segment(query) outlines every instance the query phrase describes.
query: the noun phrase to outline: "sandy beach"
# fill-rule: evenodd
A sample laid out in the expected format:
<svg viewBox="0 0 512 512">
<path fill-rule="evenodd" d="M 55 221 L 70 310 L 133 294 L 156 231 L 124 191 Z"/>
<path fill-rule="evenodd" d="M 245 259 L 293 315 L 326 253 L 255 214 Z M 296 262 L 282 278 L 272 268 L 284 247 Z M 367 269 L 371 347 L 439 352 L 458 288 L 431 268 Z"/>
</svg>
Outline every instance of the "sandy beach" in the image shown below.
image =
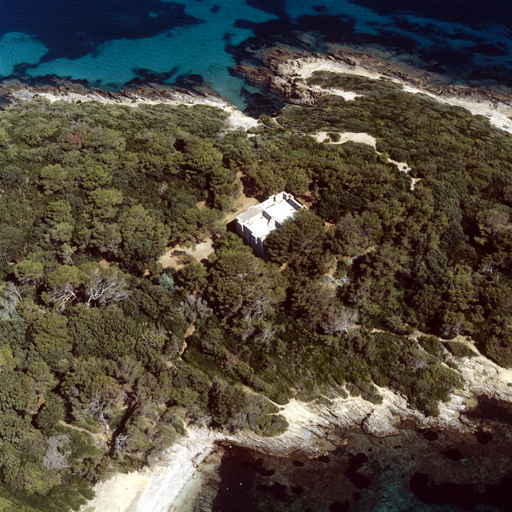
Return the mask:
<svg viewBox="0 0 512 512">
<path fill-rule="evenodd" d="M 160 463 L 154 467 L 126 474 L 119 474 L 95 486 L 96 497 L 83 508 L 82 512 L 187 512 L 192 510 L 191 506 L 201 489 L 203 480 L 196 477 L 197 467 L 214 451 L 217 435 L 209 436 L 207 431 L 194 431 L 189 429 L 186 437 L 182 438 L 179 442 L 168 450 Z"/>
<path fill-rule="evenodd" d="M 448 429 L 471 433 L 475 427 L 469 419 L 460 417 L 460 413 L 476 406 L 476 396 L 483 395 L 512 402 L 512 370 L 503 369 L 480 354 L 476 357 L 456 359 L 466 380 L 465 388 L 455 391 L 449 402 L 440 404 L 440 414 L 436 417 L 425 417 L 421 412 L 409 408 L 404 397 L 388 389 L 378 388 L 383 400 L 381 404 L 375 405 L 359 397 L 339 398 L 327 403 L 303 403 L 293 399 L 279 411 L 290 422 L 287 431 L 278 437 L 270 438 L 261 437 L 251 432 L 243 431 L 233 435 L 192 426 L 187 427 L 187 435 L 167 451 L 159 464 L 152 468 L 126 475 L 117 475 L 95 487 L 96 497 L 81 512 L 191 512 L 195 509 L 207 512 L 207 504 L 213 497 L 204 496 L 203 483 L 215 481 L 223 451 L 216 446 L 223 441 L 278 455 L 286 455 L 297 448 L 313 458 L 325 454 L 336 447 L 327 439 L 332 428 L 350 429 L 358 426 L 365 432 L 376 437 L 392 436 L 398 432 L 394 424 L 400 419 L 411 419 L 424 428 Z M 456 340 L 471 344 L 472 349 L 478 352 L 471 341 L 463 336 Z M 341 447 L 345 442 L 341 439 L 335 443 Z M 197 500 L 202 504 L 198 509 Z"/>
</svg>

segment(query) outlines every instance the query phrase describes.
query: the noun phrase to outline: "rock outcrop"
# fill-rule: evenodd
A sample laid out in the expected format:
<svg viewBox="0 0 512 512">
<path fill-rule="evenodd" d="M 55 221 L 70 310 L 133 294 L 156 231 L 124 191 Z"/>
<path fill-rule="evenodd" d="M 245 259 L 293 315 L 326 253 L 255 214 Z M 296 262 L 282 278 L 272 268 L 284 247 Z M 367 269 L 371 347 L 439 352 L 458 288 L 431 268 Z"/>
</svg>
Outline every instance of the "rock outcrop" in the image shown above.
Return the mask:
<svg viewBox="0 0 512 512">
<path fill-rule="evenodd" d="M 334 71 L 363 75 L 375 78 L 384 77 L 411 87 L 417 88 L 436 97 L 446 99 L 459 99 L 482 103 L 512 107 L 512 96 L 507 96 L 491 90 L 480 88 L 473 88 L 445 83 L 445 79 L 432 73 L 390 61 L 383 60 L 368 53 L 330 47 L 330 55 L 310 53 L 290 48 L 274 47 L 263 51 L 256 57 L 261 60 L 262 66 L 244 63 L 236 66 L 231 70 L 256 85 L 267 85 L 273 92 L 283 95 L 289 103 L 301 105 L 310 105 L 323 95 L 317 91 L 312 91 L 305 82 L 308 75 L 304 71 L 312 67 L 330 69 Z"/>
<path fill-rule="evenodd" d="M 269 87 L 271 91 L 285 96 L 288 102 L 298 105 L 308 105 L 315 104 L 322 95 L 320 92 L 313 91 L 303 81 L 295 81 L 286 79 L 280 76 L 272 76 L 269 80 Z"/>
<path fill-rule="evenodd" d="M 200 494 L 203 472 L 195 473 L 198 466 L 216 450 L 219 443 L 227 449 L 234 445 L 253 449 L 265 454 L 287 456 L 301 452 L 306 456 L 315 458 L 327 455 L 329 451 L 347 444 L 350 432 L 355 429 L 364 431 L 376 446 L 383 446 L 379 438 L 399 438 L 404 425 L 437 435 L 435 431 L 446 430 L 472 437 L 484 431 L 480 421 L 467 417 L 482 396 L 512 403 L 512 371 L 501 368 L 479 354 L 472 358 L 452 358 L 458 364 L 466 382 L 462 389 L 456 390 L 449 402 L 440 406 L 440 414 L 436 417 L 426 417 L 420 412 L 408 406 L 406 398 L 388 389 L 378 388 L 383 398 L 382 403 L 374 404 L 357 397 L 341 398 L 330 400 L 322 399 L 309 403 L 292 400 L 279 411 L 290 422 L 287 431 L 278 437 L 264 438 L 247 431 L 230 434 L 192 426 L 187 429 L 187 435 L 165 453 L 155 467 L 126 475 L 118 475 L 110 480 L 96 485 L 97 497 L 90 503 L 96 512 L 112 512 L 114 501 L 117 512 L 182 512 L 197 496 L 210 502 L 213 497 Z M 384 439 L 386 446 L 395 444 Z M 219 463 L 222 450 L 215 460 Z M 209 471 L 215 473 L 216 466 Z M 194 483 L 195 475 L 199 480 Z"/>
<path fill-rule="evenodd" d="M 221 108 L 231 104 L 213 91 L 201 91 L 197 94 L 187 89 L 165 87 L 155 84 L 142 87 L 122 89 L 116 92 L 107 91 L 97 88 L 88 88 L 72 83 L 54 86 L 39 86 L 33 87 L 17 82 L 0 84 L 0 96 L 4 101 L 4 109 L 12 103 L 29 101 L 34 98 L 45 98 L 51 101 L 63 100 L 69 102 L 79 102 L 98 101 L 102 103 L 117 104 L 160 103 L 207 103 Z"/>
</svg>

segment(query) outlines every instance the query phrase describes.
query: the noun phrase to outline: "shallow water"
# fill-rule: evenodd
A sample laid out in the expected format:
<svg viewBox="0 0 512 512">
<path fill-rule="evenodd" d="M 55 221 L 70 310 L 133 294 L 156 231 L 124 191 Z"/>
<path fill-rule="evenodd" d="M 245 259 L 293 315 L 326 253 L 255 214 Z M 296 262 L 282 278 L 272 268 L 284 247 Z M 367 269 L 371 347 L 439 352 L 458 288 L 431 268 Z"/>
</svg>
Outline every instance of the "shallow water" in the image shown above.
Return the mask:
<svg viewBox="0 0 512 512">
<path fill-rule="evenodd" d="M 419 429 L 411 423 L 399 424 L 399 435 L 378 439 L 358 431 L 331 431 L 327 436 L 339 447 L 335 450 L 315 457 L 307 457 L 299 452 L 286 457 L 267 456 L 249 449 L 226 445 L 220 469 L 221 479 L 212 508 L 213 512 L 417 512 L 496 512 L 512 510 L 512 442 L 511 407 L 482 397 L 479 406 L 467 415 L 475 424 L 475 432 L 464 434 L 455 432 Z"/>
<path fill-rule="evenodd" d="M 196 81 L 202 79 L 222 95 L 241 107 L 245 107 L 247 92 L 256 92 L 230 73 L 228 69 L 243 59 L 251 59 L 253 50 L 279 42 L 311 50 L 322 50 L 328 42 L 382 51 L 386 55 L 426 69 L 447 75 L 451 81 L 462 83 L 484 82 L 490 84 L 493 80 L 505 85 L 512 85 L 512 78 L 508 72 L 511 61 L 512 3 L 505 0 L 485 3 L 481 0 L 426 0 L 419 2 L 400 0 L 308 0 L 190 0 L 179 2 L 156 0 L 91 0 L 87 4 L 60 0 L 0 0 L 0 76 L 41 83 L 60 77 L 65 79 L 84 80 L 92 85 L 108 89 L 117 89 L 127 84 L 140 84 L 149 82 L 179 84 L 191 74 Z"/>
<path fill-rule="evenodd" d="M 322 51 L 328 42 L 376 51 L 384 55 L 443 75 L 456 83 L 512 85 L 512 2 L 508 0 L 424 0 L 418 3 L 407 0 L 195 0 L 176 2 L 157 0 L 92 0 L 86 3 L 57 0 L 0 0 L 0 78 L 43 84 L 59 78 L 81 81 L 110 90 L 133 84 L 155 83 L 182 84 L 187 77 L 198 84 L 203 80 L 223 96 L 244 109 L 248 96 L 256 92 L 228 70 L 242 60 L 251 60 L 254 52 L 263 46 L 282 43 L 309 50 Z M 510 470 L 510 419 L 492 417 L 493 406 L 483 411 L 498 433 L 484 444 L 485 435 L 456 439 L 445 433 L 436 433 L 439 439 L 431 441 L 413 428 L 404 428 L 403 440 L 379 441 L 357 433 L 350 434 L 349 444 L 329 456 L 329 462 L 304 458 L 298 454 L 293 459 L 263 458 L 254 452 L 239 449 L 226 455 L 221 470 L 223 479 L 215 504 L 217 512 L 301 511 L 453 511 L 466 510 L 485 511 L 512 510 L 508 480 L 503 480 Z M 423 475 L 433 473 L 471 476 L 465 487 L 426 487 Z M 477 481 L 491 487 L 490 496 L 473 494 Z M 497 481 L 493 480 L 498 466 L 502 473 Z M 502 501 L 493 503 L 493 495 Z"/>
</svg>

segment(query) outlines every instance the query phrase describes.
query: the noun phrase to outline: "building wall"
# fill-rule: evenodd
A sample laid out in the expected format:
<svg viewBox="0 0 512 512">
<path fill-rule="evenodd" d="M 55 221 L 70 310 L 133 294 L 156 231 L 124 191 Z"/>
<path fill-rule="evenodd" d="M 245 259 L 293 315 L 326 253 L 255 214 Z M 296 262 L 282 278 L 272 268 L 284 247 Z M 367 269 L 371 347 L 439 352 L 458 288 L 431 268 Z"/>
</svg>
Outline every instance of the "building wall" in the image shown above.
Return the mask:
<svg viewBox="0 0 512 512">
<path fill-rule="evenodd" d="M 237 218 L 236 223 L 237 235 L 244 239 L 248 245 L 252 248 L 259 257 L 266 259 L 266 255 L 263 240 L 254 236 L 250 229 L 246 226 L 244 226 Z"/>
<path fill-rule="evenodd" d="M 251 230 L 250 226 L 247 226 L 244 221 L 239 218 L 245 214 L 242 214 L 236 218 L 236 228 L 238 236 L 244 239 L 259 257 L 266 259 L 267 257 L 264 244 L 264 239 L 255 236 Z M 273 204 L 281 200 L 285 200 L 289 204 L 296 210 L 307 208 L 300 203 L 290 194 L 282 192 L 271 197 L 259 205 L 251 208 L 262 208 L 269 207 Z M 259 215 L 270 221 L 271 216 L 263 209 Z M 273 229 L 281 227 L 281 223 L 276 220 L 275 225 Z"/>
</svg>

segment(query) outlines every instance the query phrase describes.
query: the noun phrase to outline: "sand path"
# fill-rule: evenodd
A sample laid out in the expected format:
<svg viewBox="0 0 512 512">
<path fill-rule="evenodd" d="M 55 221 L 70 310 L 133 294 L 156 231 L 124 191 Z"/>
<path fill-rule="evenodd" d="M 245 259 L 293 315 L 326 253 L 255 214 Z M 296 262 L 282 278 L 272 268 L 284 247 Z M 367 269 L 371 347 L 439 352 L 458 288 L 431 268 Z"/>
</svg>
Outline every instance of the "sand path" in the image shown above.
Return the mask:
<svg viewBox="0 0 512 512">
<path fill-rule="evenodd" d="M 376 139 L 372 136 L 366 133 L 356 133 L 350 132 L 338 133 L 340 137 L 339 141 L 332 141 L 328 134 L 330 132 L 320 131 L 313 135 L 318 142 L 329 144 L 343 144 L 349 141 L 366 144 L 372 146 L 379 155 L 383 154 L 377 151 L 376 146 Z M 399 171 L 408 174 L 412 169 L 406 162 L 399 162 L 388 157 L 388 161 L 396 165 Z M 410 190 L 414 190 L 415 186 L 422 179 L 410 177 L 412 181 L 410 188 Z"/>
<path fill-rule="evenodd" d="M 377 79 L 384 78 L 403 85 L 404 91 L 416 94 L 423 94 L 432 98 L 437 101 L 454 106 L 459 106 L 465 108 L 475 115 L 482 115 L 488 118 L 491 124 L 512 134 L 512 106 L 490 100 L 473 100 L 457 97 L 441 97 L 429 92 L 402 82 L 396 78 L 391 78 L 380 73 L 368 70 L 359 65 L 352 66 L 328 57 L 324 58 L 316 57 L 306 57 L 287 61 L 278 66 L 281 76 L 292 76 L 307 79 L 316 71 L 330 71 L 336 73 L 343 73 Z M 333 89 L 318 89 L 313 90 L 323 90 L 327 94 L 334 94 Z M 342 91 L 346 93 L 354 94 L 350 91 Z"/>
</svg>

